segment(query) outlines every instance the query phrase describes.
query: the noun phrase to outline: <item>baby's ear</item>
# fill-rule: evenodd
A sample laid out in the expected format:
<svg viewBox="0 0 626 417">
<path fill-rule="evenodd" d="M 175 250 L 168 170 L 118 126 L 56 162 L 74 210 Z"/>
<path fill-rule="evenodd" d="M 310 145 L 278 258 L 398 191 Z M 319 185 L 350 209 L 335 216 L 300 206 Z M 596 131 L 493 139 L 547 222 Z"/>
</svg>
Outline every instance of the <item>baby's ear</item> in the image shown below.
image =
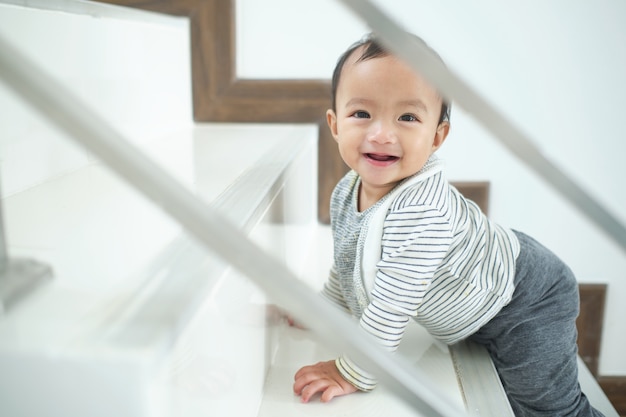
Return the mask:
<svg viewBox="0 0 626 417">
<path fill-rule="evenodd" d="M 328 109 L 326 113 L 327 122 L 332 135 L 335 139 L 336 140 L 338 139 L 337 126 L 337 118 L 335 113 L 332 109 Z"/>
<path fill-rule="evenodd" d="M 433 153 L 441 147 L 448 135 L 450 128 L 450 122 L 444 121 L 439 124 L 435 133 L 435 136 L 432 147 L 432 151 Z"/>
</svg>

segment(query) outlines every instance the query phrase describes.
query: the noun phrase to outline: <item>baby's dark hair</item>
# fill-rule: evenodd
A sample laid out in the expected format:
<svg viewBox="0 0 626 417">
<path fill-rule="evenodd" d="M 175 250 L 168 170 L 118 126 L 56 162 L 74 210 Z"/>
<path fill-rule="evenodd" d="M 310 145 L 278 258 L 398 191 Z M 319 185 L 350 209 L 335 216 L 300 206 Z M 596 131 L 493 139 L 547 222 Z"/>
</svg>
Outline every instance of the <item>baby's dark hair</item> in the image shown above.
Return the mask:
<svg viewBox="0 0 626 417">
<path fill-rule="evenodd" d="M 359 48 L 365 47 L 361 56 L 357 59 L 357 63 L 365 60 L 392 55 L 379 41 L 374 34 L 370 33 L 349 47 L 339 58 L 333 73 L 331 85 L 332 103 L 332 109 L 336 112 L 336 96 L 342 70 L 348 58 Z M 450 120 L 451 104 L 442 98 L 442 103 L 439 123 Z M 437 53 L 429 47 L 436 57 L 443 63 L 443 61 Z M 424 41 L 416 35 L 412 35 L 420 42 L 426 45 Z"/>
</svg>

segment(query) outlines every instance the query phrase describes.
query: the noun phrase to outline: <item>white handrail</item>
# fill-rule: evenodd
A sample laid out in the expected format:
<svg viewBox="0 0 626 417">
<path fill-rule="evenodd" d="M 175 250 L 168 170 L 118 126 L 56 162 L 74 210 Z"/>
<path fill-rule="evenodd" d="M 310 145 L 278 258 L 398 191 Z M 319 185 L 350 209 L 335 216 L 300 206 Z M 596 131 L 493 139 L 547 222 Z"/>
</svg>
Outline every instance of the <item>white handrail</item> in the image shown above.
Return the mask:
<svg viewBox="0 0 626 417">
<path fill-rule="evenodd" d="M 368 0 L 339 0 L 356 15 L 363 19 L 380 38 L 384 44 L 432 83 L 448 100 L 453 100 L 471 114 L 504 145 L 568 200 L 626 251 L 626 227 L 582 188 L 542 154 L 533 142 L 466 83 L 443 64 L 425 45 L 418 42 L 408 33 L 404 31 L 391 19 Z"/>
<path fill-rule="evenodd" d="M 34 108 L 77 142 L 91 151 L 117 173 L 179 222 L 189 234 L 195 237 L 209 249 L 250 278 L 280 305 L 288 309 L 315 332 L 320 339 L 335 349 L 349 353 L 379 376 L 380 381 L 398 396 L 425 416 L 440 417 L 458 417 L 467 415 L 450 403 L 411 365 L 383 350 L 372 337 L 361 331 L 355 323 L 314 292 L 289 271 L 287 267 L 262 250 L 212 208 L 204 203 L 130 143 L 85 104 L 0 37 L 0 77 Z"/>
</svg>

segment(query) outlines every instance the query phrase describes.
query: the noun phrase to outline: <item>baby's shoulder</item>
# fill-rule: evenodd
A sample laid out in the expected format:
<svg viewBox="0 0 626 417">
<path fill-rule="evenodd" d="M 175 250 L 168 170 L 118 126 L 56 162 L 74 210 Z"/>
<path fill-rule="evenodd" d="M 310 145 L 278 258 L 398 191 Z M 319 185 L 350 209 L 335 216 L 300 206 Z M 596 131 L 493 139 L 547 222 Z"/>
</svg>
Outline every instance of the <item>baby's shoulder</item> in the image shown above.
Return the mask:
<svg viewBox="0 0 626 417">
<path fill-rule="evenodd" d="M 390 211 L 400 211 L 420 207 L 425 207 L 442 208 L 448 204 L 450 189 L 450 185 L 440 172 L 421 181 L 405 184 L 403 188 L 395 196 L 390 205 Z"/>
</svg>

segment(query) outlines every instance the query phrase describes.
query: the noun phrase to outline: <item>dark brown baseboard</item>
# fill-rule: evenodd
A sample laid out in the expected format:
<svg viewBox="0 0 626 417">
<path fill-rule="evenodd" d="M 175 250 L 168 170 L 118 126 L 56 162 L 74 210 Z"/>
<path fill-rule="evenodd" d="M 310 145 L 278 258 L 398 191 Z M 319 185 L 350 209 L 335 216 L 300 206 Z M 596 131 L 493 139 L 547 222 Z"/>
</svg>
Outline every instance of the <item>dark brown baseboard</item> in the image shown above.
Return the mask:
<svg viewBox="0 0 626 417">
<path fill-rule="evenodd" d="M 607 286 L 604 284 L 579 284 L 580 302 L 580 313 L 577 320 L 578 336 L 578 346 L 579 354 L 594 377 L 598 378 L 598 367 L 604 315 L 605 301 Z"/>
<path fill-rule="evenodd" d="M 580 298 L 580 313 L 577 321 L 579 354 L 620 416 L 626 416 L 626 376 L 604 376 L 598 375 L 598 366 L 602 333 L 605 302 L 607 288 L 606 284 L 579 284 Z"/>
<path fill-rule="evenodd" d="M 626 377 L 620 376 L 611 377 L 601 376 L 597 378 L 600 386 L 607 396 L 609 400 L 620 416 L 626 416 Z"/>
</svg>

